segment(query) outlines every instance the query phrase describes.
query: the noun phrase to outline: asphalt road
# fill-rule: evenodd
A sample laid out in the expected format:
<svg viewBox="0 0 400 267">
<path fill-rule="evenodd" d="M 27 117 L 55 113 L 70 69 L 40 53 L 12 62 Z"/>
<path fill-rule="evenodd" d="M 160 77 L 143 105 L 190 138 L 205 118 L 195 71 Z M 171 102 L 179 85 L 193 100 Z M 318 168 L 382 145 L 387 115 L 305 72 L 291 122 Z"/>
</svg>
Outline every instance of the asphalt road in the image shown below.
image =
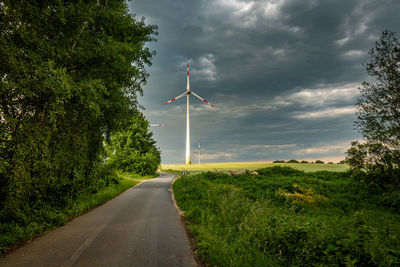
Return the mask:
<svg viewBox="0 0 400 267">
<path fill-rule="evenodd" d="M 192 254 L 190 244 L 177 210 L 172 201 L 170 189 L 174 174 L 163 174 L 158 178 L 152 179 L 145 182 L 86 214 L 75 219 L 64 226 L 52 231 L 45 235 L 20 248 L 4 258 L 0 259 L 0 266 L 135 266 L 197 266 Z"/>
</svg>

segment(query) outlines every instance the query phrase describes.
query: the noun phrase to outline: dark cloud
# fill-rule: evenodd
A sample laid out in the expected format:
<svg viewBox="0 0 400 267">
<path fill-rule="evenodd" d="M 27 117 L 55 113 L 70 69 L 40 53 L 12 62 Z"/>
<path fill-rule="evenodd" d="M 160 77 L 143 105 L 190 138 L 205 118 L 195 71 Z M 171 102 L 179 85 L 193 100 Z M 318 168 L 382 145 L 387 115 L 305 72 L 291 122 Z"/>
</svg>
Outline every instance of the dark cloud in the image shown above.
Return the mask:
<svg viewBox="0 0 400 267">
<path fill-rule="evenodd" d="M 180 99 L 168 105 L 161 104 L 182 93 L 186 87 L 185 62 L 191 62 L 191 89 L 218 107 L 214 109 L 191 97 L 192 150 L 196 139 L 200 139 L 203 147 L 207 148 L 209 155 L 204 157 L 211 161 L 242 161 L 299 158 L 344 157 L 343 152 L 352 140 L 360 137 L 353 128 L 355 101 L 358 95 L 357 86 L 367 78 L 361 64 L 368 59 L 368 51 L 383 29 L 398 31 L 400 24 L 396 11 L 400 9 L 400 2 L 371 0 L 360 1 L 274 0 L 266 1 L 216 0 L 188 1 L 177 0 L 135 0 L 129 2 L 132 12 L 146 18 L 146 23 L 159 25 L 158 42 L 150 44 L 150 48 L 157 51 L 151 68 L 149 81 L 145 88 L 142 103 L 146 108 L 145 113 L 151 122 L 168 123 L 166 127 L 154 128 L 155 137 L 162 151 L 164 163 L 183 162 L 185 139 L 185 99 Z"/>
</svg>

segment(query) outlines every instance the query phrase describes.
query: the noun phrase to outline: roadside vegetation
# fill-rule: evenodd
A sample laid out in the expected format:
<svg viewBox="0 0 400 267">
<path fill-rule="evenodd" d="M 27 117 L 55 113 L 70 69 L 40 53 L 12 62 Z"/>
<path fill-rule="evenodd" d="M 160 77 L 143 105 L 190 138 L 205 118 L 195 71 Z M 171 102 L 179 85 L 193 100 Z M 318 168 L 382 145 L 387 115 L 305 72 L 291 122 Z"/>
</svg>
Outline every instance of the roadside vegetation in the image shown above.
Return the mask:
<svg viewBox="0 0 400 267">
<path fill-rule="evenodd" d="M 187 220 L 188 228 L 194 237 L 200 257 L 210 266 L 398 266 L 400 262 L 400 215 L 398 209 L 387 207 L 384 192 L 378 189 L 372 189 L 357 182 L 346 172 L 305 172 L 288 167 L 276 166 L 257 170 L 257 174 L 253 175 L 249 172 L 237 175 L 209 172 L 193 175 L 184 175 L 173 184 L 175 197 Z"/>
<path fill-rule="evenodd" d="M 148 123 L 141 113 L 137 97 L 143 93 L 142 88 L 148 76 L 145 67 L 151 64 L 153 53 L 145 45 L 152 41 L 158 27 L 146 24 L 129 14 L 126 0 L 48 1 L 17 1 L 7 0 L 0 3 L 0 114 L 0 248 L 1 254 L 10 246 L 31 238 L 65 222 L 84 211 L 102 203 L 137 183 L 135 180 L 119 177 L 116 172 L 120 170 L 141 175 L 154 175 L 160 160 L 160 155 L 148 127 Z"/>
<path fill-rule="evenodd" d="M 41 235 L 52 229 L 65 224 L 70 220 L 95 207 L 99 206 L 130 188 L 138 184 L 143 180 L 154 178 L 157 175 L 144 176 L 118 171 L 115 179 L 113 179 L 109 185 L 90 194 L 82 194 L 76 197 L 75 200 L 70 202 L 64 206 L 58 206 L 47 204 L 40 209 L 33 210 L 31 214 L 26 214 L 26 220 L 23 224 L 11 221 L 12 222 L 0 222 L 0 255 L 4 254 L 9 250 L 39 235 Z"/>
</svg>

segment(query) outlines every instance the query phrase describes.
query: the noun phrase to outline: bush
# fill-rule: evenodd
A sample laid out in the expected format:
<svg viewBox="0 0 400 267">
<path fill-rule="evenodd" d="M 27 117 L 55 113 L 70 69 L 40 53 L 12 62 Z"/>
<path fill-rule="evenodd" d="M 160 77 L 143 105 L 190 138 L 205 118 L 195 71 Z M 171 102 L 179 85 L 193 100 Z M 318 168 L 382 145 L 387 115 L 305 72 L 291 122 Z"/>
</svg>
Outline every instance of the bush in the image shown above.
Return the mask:
<svg viewBox="0 0 400 267">
<path fill-rule="evenodd" d="M 149 123 L 144 119 L 140 113 L 134 115 L 124 129 L 112 135 L 110 141 L 106 146 L 106 148 L 108 159 L 107 163 L 123 171 L 136 173 L 142 175 L 153 175 L 157 169 L 161 159 L 160 154 L 155 145 L 155 142 L 152 137 L 152 134 L 149 130 Z"/>
</svg>

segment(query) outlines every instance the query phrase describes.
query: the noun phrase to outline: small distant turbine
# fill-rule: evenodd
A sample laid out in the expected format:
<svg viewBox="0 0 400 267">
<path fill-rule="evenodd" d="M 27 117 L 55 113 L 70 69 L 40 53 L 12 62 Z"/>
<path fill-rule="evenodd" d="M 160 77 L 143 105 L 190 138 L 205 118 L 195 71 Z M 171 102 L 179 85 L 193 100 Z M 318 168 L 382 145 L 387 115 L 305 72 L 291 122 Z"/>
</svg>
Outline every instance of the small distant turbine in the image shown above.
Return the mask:
<svg viewBox="0 0 400 267">
<path fill-rule="evenodd" d="M 189 105 L 189 95 L 192 94 L 207 104 L 215 108 L 216 107 L 195 93 L 190 90 L 189 73 L 189 65 L 187 62 L 187 87 L 186 92 L 185 92 L 178 96 L 172 99 L 165 103 L 163 104 L 167 104 L 180 98 L 186 95 L 187 97 L 187 110 L 186 137 L 186 161 L 185 159 L 186 164 L 191 164 L 190 142 L 190 126 Z"/>
<path fill-rule="evenodd" d="M 205 151 L 203 152 L 208 153 L 208 150 L 201 148 L 200 144 L 200 140 L 198 138 L 196 141 L 198 146 L 197 147 L 197 152 L 192 153 L 195 154 L 197 154 L 198 164 L 202 163 L 201 162 L 200 160 L 201 156 L 201 151 Z"/>
</svg>

